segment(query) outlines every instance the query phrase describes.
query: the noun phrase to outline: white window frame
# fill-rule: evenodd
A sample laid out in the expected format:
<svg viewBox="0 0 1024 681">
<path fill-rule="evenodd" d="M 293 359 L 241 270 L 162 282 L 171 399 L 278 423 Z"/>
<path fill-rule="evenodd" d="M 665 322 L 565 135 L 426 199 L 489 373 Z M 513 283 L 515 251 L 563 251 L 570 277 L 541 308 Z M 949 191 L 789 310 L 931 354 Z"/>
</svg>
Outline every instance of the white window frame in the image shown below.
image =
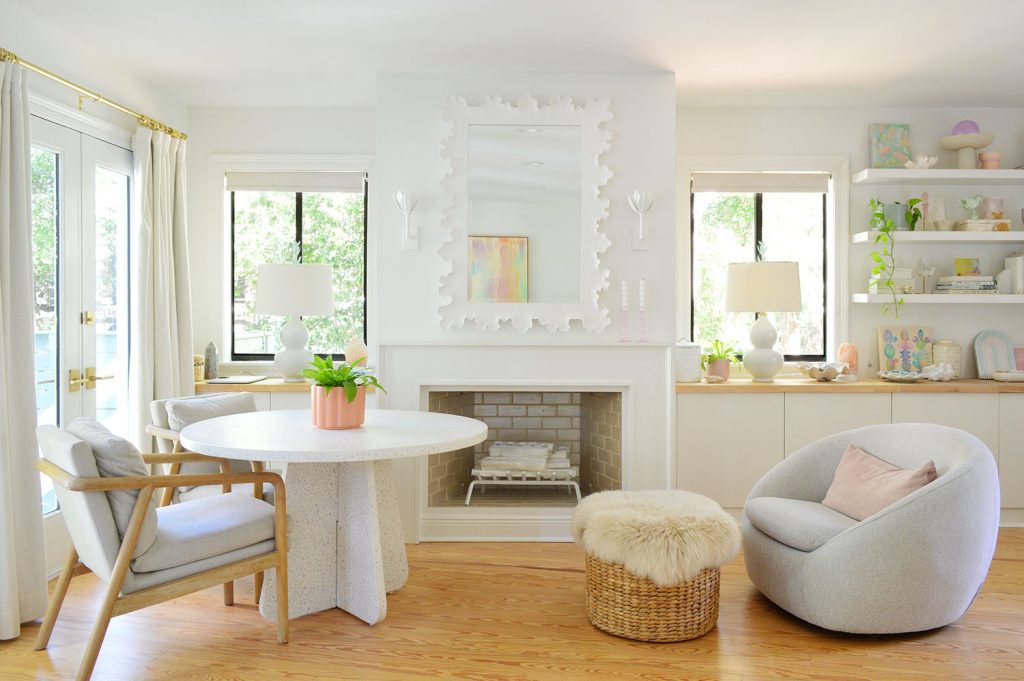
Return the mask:
<svg viewBox="0 0 1024 681">
<path fill-rule="evenodd" d="M 841 155 L 680 155 L 677 160 L 677 232 L 679 247 L 677 251 L 677 338 L 689 339 L 691 324 L 692 277 L 690 231 L 691 227 L 690 182 L 691 174 L 701 172 L 822 172 L 831 174 L 830 188 L 826 196 L 826 226 L 825 230 L 827 266 L 826 281 L 826 359 L 834 360 L 839 343 L 848 338 L 849 322 L 849 193 L 850 179 L 849 156 Z"/>
<path fill-rule="evenodd" d="M 374 155 L 277 155 L 255 154 L 216 154 L 210 156 L 208 164 L 207 205 L 204 211 L 208 224 L 221 225 L 220 243 L 221 251 L 219 260 L 222 270 L 214 308 L 221 325 L 219 347 L 226 350 L 231 347 L 231 315 L 228 305 L 233 289 L 231 278 L 232 265 L 230 200 L 226 187 L 226 174 L 230 172 L 353 172 L 366 173 L 369 177 L 366 249 L 366 332 L 371 345 L 376 342 L 377 318 L 376 311 L 377 269 L 374 265 L 378 244 L 372 209 L 376 204 L 373 171 Z M 231 373 L 238 369 L 260 371 L 273 369 L 273 361 L 224 361 L 219 364 Z M 230 356 L 222 351 L 224 357 Z"/>
</svg>

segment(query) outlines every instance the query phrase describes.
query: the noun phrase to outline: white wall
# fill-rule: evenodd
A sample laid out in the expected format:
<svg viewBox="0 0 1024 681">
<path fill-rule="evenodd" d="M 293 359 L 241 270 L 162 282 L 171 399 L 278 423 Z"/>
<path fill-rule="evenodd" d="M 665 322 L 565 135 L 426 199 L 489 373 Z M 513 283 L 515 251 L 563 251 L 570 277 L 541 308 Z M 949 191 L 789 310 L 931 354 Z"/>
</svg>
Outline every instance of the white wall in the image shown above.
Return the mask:
<svg viewBox="0 0 1024 681">
<path fill-rule="evenodd" d="M 0 27 L 3 31 L 0 41 L 0 45 L 24 59 L 121 104 L 178 129 L 188 131 L 187 109 L 182 103 L 143 81 L 128 74 L 128 68 L 98 56 L 88 34 L 60 34 L 50 25 L 45 25 L 27 11 L 24 3 L 13 0 L 0 0 Z M 33 74 L 30 81 L 30 91 L 74 108 L 78 108 L 78 95 L 70 89 Z M 84 112 L 128 130 L 135 130 L 136 124 L 134 119 L 105 105 L 92 103 L 86 100 L 83 107 Z"/>
<path fill-rule="evenodd" d="M 1024 162 L 1024 109 L 869 108 L 825 108 L 685 107 L 678 109 L 678 150 L 680 154 L 792 155 L 846 154 L 850 159 L 851 174 L 869 166 L 868 125 L 879 122 L 910 123 L 912 151 L 940 156 L 938 167 L 956 167 L 955 152 L 942 151 L 938 142 L 960 119 L 975 119 L 986 132 L 995 133 L 996 139 L 990 150 L 1004 151 L 1002 167 L 1010 169 Z M 1016 306 L 956 305 L 903 305 L 898 322 L 881 314 L 881 305 L 849 304 L 849 338 L 834 339 L 832 345 L 849 339 L 860 347 L 863 370 L 870 374 L 877 370 L 877 327 L 884 324 L 930 325 L 937 337 L 953 338 L 965 348 L 965 360 L 970 357 L 970 341 L 982 328 L 1004 329 L 1017 343 L 1024 344 L 1024 315 Z M 932 197 L 944 197 L 948 217 L 961 217 L 959 199 L 979 193 L 1005 197 L 1007 212 L 1019 229 L 1024 196 L 1020 186 L 953 187 L 869 186 L 850 186 L 850 232 L 868 229 L 868 200 L 875 196 L 887 201 L 904 200 L 927 189 Z M 953 256 L 980 257 L 986 274 L 996 272 L 1007 247 L 954 247 L 932 246 L 896 247 L 896 256 L 899 266 L 913 266 L 918 257 L 938 267 L 940 274 L 951 274 Z M 870 271 L 868 246 L 850 245 L 849 280 L 851 292 L 864 292 Z M 678 226 L 683 239 L 688 233 L 689 225 Z M 966 371 L 974 372 L 972 359 L 965 364 Z M 677 178 L 682 192 L 687 178 Z"/>
<path fill-rule="evenodd" d="M 217 344 L 223 359 L 229 349 L 223 346 L 224 319 L 229 313 L 225 283 L 226 254 L 224 247 L 225 228 L 216 196 L 211 196 L 210 157 L 217 154 L 290 155 L 373 154 L 375 142 L 375 116 L 373 108 L 193 108 L 189 110 L 188 191 L 190 257 L 193 291 L 193 335 L 196 352 L 201 352 L 212 339 Z"/>
</svg>

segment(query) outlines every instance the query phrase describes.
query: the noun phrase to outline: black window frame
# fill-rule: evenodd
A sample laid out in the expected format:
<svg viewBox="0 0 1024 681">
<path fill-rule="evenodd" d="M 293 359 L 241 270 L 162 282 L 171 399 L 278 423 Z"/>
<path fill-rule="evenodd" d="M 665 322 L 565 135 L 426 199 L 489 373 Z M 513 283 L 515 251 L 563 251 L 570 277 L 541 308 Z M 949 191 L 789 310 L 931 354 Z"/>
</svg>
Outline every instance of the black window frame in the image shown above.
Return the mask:
<svg viewBox="0 0 1024 681">
<path fill-rule="evenodd" d="M 829 342 L 827 321 L 829 308 L 828 291 L 828 275 L 827 200 L 828 192 L 822 192 L 822 289 L 823 301 L 822 324 L 822 354 L 784 354 L 784 362 L 815 361 L 825 361 Z M 695 305 L 695 290 L 694 245 L 695 223 L 694 199 L 696 194 L 691 187 L 690 195 L 690 339 L 694 339 Z M 763 192 L 736 192 L 740 193 L 753 193 L 755 197 L 755 234 L 753 244 L 755 259 L 757 246 L 762 240 L 763 232 Z M 771 193 L 787 193 L 785 192 L 767 192 Z"/>
<path fill-rule="evenodd" d="M 231 361 L 273 361 L 274 353 L 236 353 L 235 348 L 235 306 L 234 295 L 235 273 L 235 190 L 230 190 L 230 240 L 231 256 L 229 302 L 231 313 L 231 324 L 230 351 Z M 368 176 L 363 174 L 363 256 L 362 285 L 364 293 L 363 298 L 363 341 L 368 344 L 367 303 L 367 277 L 368 195 Z M 302 262 L 302 201 L 303 191 L 295 192 L 295 242 L 299 244 L 299 262 Z M 331 353 L 333 361 L 342 361 L 346 360 L 344 352 Z"/>
</svg>

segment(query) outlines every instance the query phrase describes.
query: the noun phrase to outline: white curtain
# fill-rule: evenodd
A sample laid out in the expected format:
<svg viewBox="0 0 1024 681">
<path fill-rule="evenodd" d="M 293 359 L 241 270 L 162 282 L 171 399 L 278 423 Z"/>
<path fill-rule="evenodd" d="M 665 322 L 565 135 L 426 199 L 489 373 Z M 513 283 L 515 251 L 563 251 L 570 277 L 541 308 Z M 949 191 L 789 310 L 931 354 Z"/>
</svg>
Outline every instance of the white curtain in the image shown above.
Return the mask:
<svg viewBox="0 0 1024 681">
<path fill-rule="evenodd" d="M 149 421 L 149 404 L 151 400 L 194 394 L 192 347 L 191 305 L 186 229 L 185 166 L 186 142 L 164 133 L 140 126 L 133 137 L 134 171 L 134 225 L 131 258 L 131 315 L 129 385 L 132 437 L 143 451 L 151 451 L 151 439 L 143 433 Z"/>
<path fill-rule="evenodd" d="M 34 356 L 34 310 L 32 268 L 29 114 L 27 79 L 21 66 L 0 61 L 0 639 L 17 638 L 20 633 L 20 623 L 41 617 L 46 609 L 47 595 L 39 475 L 35 465 L 38 455 L 35 433 L 36 417 Z"/>
</svg>

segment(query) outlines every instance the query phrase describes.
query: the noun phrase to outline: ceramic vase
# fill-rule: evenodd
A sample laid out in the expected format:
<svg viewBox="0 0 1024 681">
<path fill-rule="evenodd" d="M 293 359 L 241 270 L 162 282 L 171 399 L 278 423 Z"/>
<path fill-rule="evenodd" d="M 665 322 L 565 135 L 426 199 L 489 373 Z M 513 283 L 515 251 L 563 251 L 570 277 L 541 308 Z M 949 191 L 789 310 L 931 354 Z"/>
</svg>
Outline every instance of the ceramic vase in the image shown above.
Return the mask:
<svg viewBox="0 0 1024 681">
<path fill-rule="evenodd" d="M 932 363 L 936 365 L 943 364 L 950 364 L 954 373 L 954 378 L 959 378 L 961 374 L 962 364 L 962 348 L 959 344 L 952 340 L 945 339 L 935 340 L 932 346 Z"/>
<path fill-rule="evenodd" d="M 1002 152 L 996 151 L 991 151 L 989 152 L 983 152 L 978 154 L 978 156 L 982 169 L 999 169 L 1002 156 Z"/>
<path fill-rule="evenodd" d="M 311 388 L 311 409 L 313 426 L 323 429 L 353 429 L 362 426 L 365 418 L 365 398 L 366 388 L 362 386 L 358 387 L 355 399 L 350 404 L 347 400 L 344 389 L 340 387 L 331 387 L 329 394 L 324 386 L 314 385 Z"/>
<path fill-rule="evenodd" d="M 706 375 L 718 376 L 724 380 L 728 380 L 730 373 L 730 361 L 726 359 L 717 360 L 708 362 L 706 370 Z"/>
</svg>

